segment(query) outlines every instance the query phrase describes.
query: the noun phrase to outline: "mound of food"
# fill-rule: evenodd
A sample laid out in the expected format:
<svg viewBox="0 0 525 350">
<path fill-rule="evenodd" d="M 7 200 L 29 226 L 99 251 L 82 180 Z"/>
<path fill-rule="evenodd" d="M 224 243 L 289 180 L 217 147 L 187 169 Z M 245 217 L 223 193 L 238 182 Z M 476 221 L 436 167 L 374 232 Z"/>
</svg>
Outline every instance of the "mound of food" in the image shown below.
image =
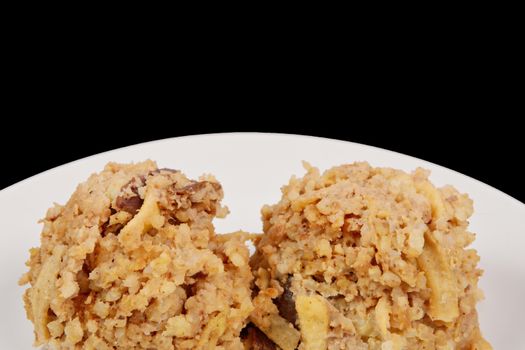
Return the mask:
<svg viewBox="0 0 525 350">
<path fill-rule="evenodd" d="M 35 345 L 47 344 L 56 349 L 243 349 L 240 334 L 252 309 L 250 284 L 253 278 L 248 264 L 249 254 L 245 244 L 248 235 L 241 232 L 227 235 L 215 235 L 212 218 L 225 216 L 228 210 L 220 205 L 223 194 L 220 184 L 211 176 L 204 176 L 197 181 L 189 180 L 181 172 L 167 169 L 158 169 L 154 162 L 146 162 L 128 165 L 109 163 L 101 173 L 93 175 L 79 186 L 65 206 L 56 205 L 49 210 L 44 220 L 40 247 L 32 249 L 28 266 L 30 270 L 21 280 L 21 284 L 30 283 L 24 298 L 28 318 L 34 323 L 36 340 Z"/>
<path fill-rule="evenodd" d="M 302 179 L 293 178 L 283 189 L 281 202 L 263 208 L 264 233 L 256 242 L 256 252 L 251 261 L 256 286 L 255 309 L 249 319 L 259 330 L 251 330 L 249 341 L 262 349 L 348 349 L 491 349 L 490 345 L 481 337 L 475 305 L 483 296 L 476 284 L 482 272 L 476 266 L 479 259 L 475 250 L 466 248 L 474 239 L 474 234 L 467 231 L 468 219 L 472 212 L 472 200 L 450 187 L 436 188 L 427 179 L 428 173 L 420 169 L 410 174 L 388 168 L 372 168 L 366 163 L 357 163 L 332 168 L 321 175 L 317 169 L 306 165 L 307 173 Z"/>
</svg>

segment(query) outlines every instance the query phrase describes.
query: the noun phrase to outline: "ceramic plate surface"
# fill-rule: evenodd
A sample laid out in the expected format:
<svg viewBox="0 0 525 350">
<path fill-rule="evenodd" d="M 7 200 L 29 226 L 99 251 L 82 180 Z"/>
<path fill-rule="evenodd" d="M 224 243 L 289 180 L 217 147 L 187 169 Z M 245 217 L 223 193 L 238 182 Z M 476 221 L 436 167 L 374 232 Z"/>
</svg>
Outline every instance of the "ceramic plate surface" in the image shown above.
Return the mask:
<svg viewBox="0 0 525 350">
<path fill-rule="evenodd" d="M 301 176 L 305 173 L 300 161 L 305 160 L 323 170 L 331 166 L 357 161 L 367 161 L 372 165 L 398 168 L 408 171 L 421 167 L 432 170 L 431 179 L 438 186 L 449 184 L 470 195 L 475 205 L 475 213 L 471 219 L 470 230 L 478 234 L 474 246 L 481 257 L 480 267 L 486 271 L 479 282 L 487 298 L 478 305 L 482 332 L 496 349 L 525 349 L 525 204 L 483 183 L 448 169 L 414 158 L 382 149 L 342 141 L 293 135 L 248 133 L 203 135 L 168 139 L 132 146 L 100 154 L 52 169 L 0 191 L 0 311 L 0 349 L 31 349 L 33 340 L 32 325 L 26 318 L 22 301 L 23 288 L 17 285 L 18 278 L 27 270 L 24 264 L 28 257 L 28 249 L 38 245 L 41 226 L 38 222 L 53 202 L 64 204 L 77 185 L 94 172 L 99 172 L 108 161 L 124 162 L 139 161 L 149 158 L 157 161 L 159 166 L 180 169 L 193 179 L 204 173 L 213 173 L 222 184 L 225 192 L 224 202 L 232 213 L 225 219 L 215 221 L 218 233 L 241 229 L 253 232 L 261 232 L 260 209 L 262 205 L 278 202 L 280 196 L 280 188 L 294 174 Z"/>
</svg>

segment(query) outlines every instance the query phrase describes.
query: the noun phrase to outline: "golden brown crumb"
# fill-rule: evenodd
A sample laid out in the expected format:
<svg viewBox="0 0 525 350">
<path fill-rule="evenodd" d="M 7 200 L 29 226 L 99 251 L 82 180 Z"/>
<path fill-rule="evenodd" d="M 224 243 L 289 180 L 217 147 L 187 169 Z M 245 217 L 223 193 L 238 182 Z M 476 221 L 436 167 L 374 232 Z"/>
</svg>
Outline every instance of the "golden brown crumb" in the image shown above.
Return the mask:
<svg viewBox="0 0 525 350">
<path fill-rule="evenodd" d="M 250 284 L 252 277 L 248 263 L 249 254 L 244 242 L 249 236 L 241 232 L 222 236 L 215 236 L 212 218 L 225 216 L 227 209 L 219 205 L 223 195 L 221 185 L 210 175 L 197 181 L 188 180 L 181 172 L 163 169 L 159 170 L 154 162 L 146 162 L 128 165 L 109 163 L 101 173 L 92 176 L 79 186 L 66 205 L 50 208 L 44 221 L 40 247 L 32 249 L 28 264 L 29 272 L 21 279 L 21 283 L 31 283 L 24 296 L 27 316 L 35 325 L 35 345 L 48 344 L 57 349 L 243 349 L 239 335 L 252 309 Z"/>
<path fill-rule="evenodd" d="M 373 168 L 366 163 L 356 163 L 332 168 L 321 175 L 317 169 L 307 165 L 307 174 L 302 178 L 294 178 L 283 188 L 280 203 L 262 208 L 264 235 L 256 240 L 256 252 L 251 261 L 258 293 L 252 318 L 270 323 L 259 329 L 272 329 L 272 323 L 281 316 L 291 315 L 290 310 L 282 310 L 282 295 L 286 293 L 287 309 L 294 298 L 298 318 L 286 318 L 300 333 L 300 349 L 491 349 L 480 334 L 475 305 L 482 295 L 476 284 L 482 272 L 476 266 L 479 259 L 475 251 L 466 247 L 474 240 L 474 235 L 467 230 L 468 219 L 472 213 L 472 200 L 449 186 L 437 189 L 427 180 L 428 172 L 418 169 L 411 174 L 389 168 Z M 268 337 L 290 337 L 289 330 Z"/>
</svg>

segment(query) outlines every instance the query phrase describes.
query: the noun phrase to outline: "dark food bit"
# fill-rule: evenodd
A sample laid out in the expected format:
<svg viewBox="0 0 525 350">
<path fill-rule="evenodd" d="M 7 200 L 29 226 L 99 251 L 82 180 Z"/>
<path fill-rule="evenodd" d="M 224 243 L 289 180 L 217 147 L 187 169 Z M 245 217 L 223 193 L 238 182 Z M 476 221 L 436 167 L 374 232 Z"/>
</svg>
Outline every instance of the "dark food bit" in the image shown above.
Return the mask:
<svg viewBox="0 0 525 350">
<path fill-rule="evenodd" d="M 150 171 L 149 175 L 153 175 L 163 173 L 161 172 L 175 173 L 179 172 L 179 170 L 167 168 L 162 168 L 152 171 Z"/>
<path fill-rule="evenodd" d="M 204 188 L 206 183 L 204 182 L 191 181 L 191 183 L 190 184 L 176 190 L 176 193 L 181 194 L 192 194 Z"/>
<path fill-rule="evenodd" d="M 179 172 L 179 170 L 168 168 L 162 168 L 158 170 L 160 171 L 164 171 L 174 173 Z"/>
<path fill-rule="evenodd" d="M 116 207 L 120 210 L 126 211 L 127 212 L 133 215 L 135 215 L 142 205 L 143 201 L 139 196 L 136 196 L 125 198 L 119 196 L 116 200 Z"/>
<path fill-rule="evenodd" d="M 124 226 L 124 225 L 120 223 L 112 224 L 114 225 L 109 225 L 106 223 L 105 223 L 102 228 L 102 235 L 103 237 L 110 233 L 117 235 Z"/>
<path fill-rule="evenodd" d="M 130 213 L 130 214 L 135 215 L 142 205 L 144 200 L 139 196 L 138 192 L 138 188 L 144 186 L 146 182 L 145 176 L 138 176 L 131 179 L 127 184 L 123 186 L 121 190 L 123 193 L 127 193 L 127 195 L 122 195 L 117 197 L 115 204 L 116 209 Z M 136 196 L 128 196 L 132 193 Z M 128 188 L 131 192 L 131 193 L 127 192 Z"/>
<path fill-rule="evenodd" d="M 176 189 L 176 193 L 182 195 L 192 195 L 202 190 L 208 186 L 208 185 L 212 186 L 215 191 L 219 191 L 221 189 L 221 185 L 220 184 L 207 181 L 192 181 L 190 184 L 183 187 L 179 189 Z"/>
<path fill-rule="evenodd" d="M 170 216 L 168 219 L 168 223 L 172 225 L 178 225 L 182 223 L 180 220 L 175 217 Z"/>
<path fill-rule="evenodd" d="M 286 282 L 283 286 L 284 290 L 283 294 L 276 299 L 275 302 L 276 305 L 279 310 L 279 314 L 284 318 L 294 325 L 296 324 L 297 316 L 297 312 L 296 312 L 294 295 L 290 289 L 291 285 L 292 276 L 289 276 Z"/>
<path fill-rule="evenodd" d="M 276 350 L 277 348 L 275 344 L 261 331 L 256 327 L 250 324 L 247 328 L 247 337 L 245 342 L 248 346 L 248 349 L 255 350 Z"/>
<path fill-rule="evenodd" d="M 123 187 L 122 189 L 125 189 L 127 187 L 129 187 L 132 192 L 136 194 L 138 194 L 138 188 L 144 186 L 146 182 L 146 177 L 142 175 L 141 175 L 131 179 L 129 183 L 124 186 Z"/>
<path fill-rule="evenodd" d="M 132 193 L 136 194 L 136 196 L 126 197 L 121 196 L 117 197 L 116 201 L 116 205 L 117 209 L 125 211 L 133 215 L 135 215 L 142 205 L 144 200 L 138 195 L 138 188 L 145 185 L 146 181 L 146 177 L 142 176 L 138 176 L 130 180 L 131 181 L 122 188 L 124 189 L 128 187 Z M 166 168 L 162 168 L 150 172 L 149 175 L 159 174 L 163 172 L 175 173 L 179 171 L 177 170 Z"/>
<path fill-rule="evenodd" d="M 220 184 L 208 181 L 193 181 L 181 188 L 177 188 L 175 183 L 172 189 L 173 193 L 177 196 L 181 197 L 183 199 L 178 203 L 174 203 L 175 210 L 183 207 L 189 203 L 197 204 L 197 208 L 210 214 L 215 215 L 216 213 L 216 208 L 217 200 L 222 197 L 222 188 Z"/>
</svg>

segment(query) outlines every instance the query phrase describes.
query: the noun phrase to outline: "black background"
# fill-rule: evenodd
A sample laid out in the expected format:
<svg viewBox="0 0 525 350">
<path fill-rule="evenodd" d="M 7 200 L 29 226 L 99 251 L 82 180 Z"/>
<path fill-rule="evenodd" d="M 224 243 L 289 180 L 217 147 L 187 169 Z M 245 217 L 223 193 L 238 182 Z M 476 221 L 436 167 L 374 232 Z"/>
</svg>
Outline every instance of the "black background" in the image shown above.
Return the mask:
<svg viewBox="0 0 525 350">
<path fill-rule="evenodd" d="M 455 25 L 420 27 L 402 23 L 382 26 L 368 25 L 355 32 L 337 29 L 335 22 L 324 29 L 312 23 L 288 30 L 266 25 L 253 31 L 223 25 L 211 30 L 197 26 L 174 35 L 171 31 L 147 30 L 137 23 L 127 26 L 125 31 L 89 26 L 72 32 L 59 24 L 47 23 L 36 28 L 16 28 L 23 39 L 11 34 L 6 37 L 3 78 L 2 111 L 0 122 L 1 188 L 48 169 L 89 155 L 132 144 L 163 138 L 194 134 L 239 131 L 279 132 L 329 137 L 381 147 L 424 159 L 466 174 L 491 185 L 524 202 L 523 170 L 525 133 L 519 119 L 523 117 L 520 47 L 508 28 L 516 25 L 512 20 L 500 29 L 482 16 L 470 16 L 476 24 L 457 18 Z"/>
<path fill-rule="evenodd" d="M 19 120 L 9 129 L 3 129 L 14 137 L 2 137 L 1 145 L 4 168 L 1 174 L 1 188 L 48 169 L 89 155 L 137 143 L 163 138 L 204 133 L 246 131 L 291 133 L 327 137 L 367 144 L 400 152 L 436 163 L 468 175 L 494 186 L 525 203 L 522 166 L 523 160 L 523 132 L 519 123 L 501 120 L 470 122 L 431 116 L 410 119 L 398 118 L 377 118 L 372 115 L 327 117 L 319 119 L 279 117 L 275 118 L 268 117 L 267 112 L 250 115 L 250 111 L 236 111 L 246 113 L 242 118 L 239 114 L 228 123 L 222 117 L 210 118 L 210 111 L 205 118 L 192 111 L 185 116 L 157 117 L 160 111 L 150 111 L 150 117 L 133 121 L 125 117 L 72 116 L 70 122 L 49 117 L 33 121 Z M 138 113 L 149 114 L 145 110 Z"/>
</svg>

